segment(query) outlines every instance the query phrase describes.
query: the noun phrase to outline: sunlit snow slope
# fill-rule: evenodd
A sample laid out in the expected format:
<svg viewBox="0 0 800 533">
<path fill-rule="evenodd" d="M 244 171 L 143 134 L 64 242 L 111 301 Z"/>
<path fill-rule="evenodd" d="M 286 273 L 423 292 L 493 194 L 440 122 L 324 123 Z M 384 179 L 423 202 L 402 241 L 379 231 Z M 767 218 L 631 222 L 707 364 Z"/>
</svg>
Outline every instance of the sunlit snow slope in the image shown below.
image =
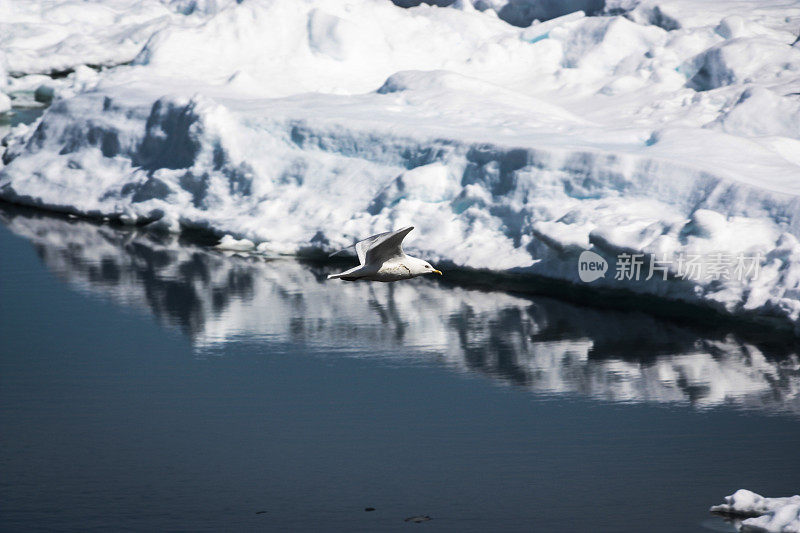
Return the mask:
<svg viewBox="0 0 800 533">
<path fill-rule="evenodd" d="M 44 84 L 55 89 L 56 100 L 38 124 L 18 127 L 6 138 L 0 177 L 0 199 L 171 230 L 199 228 L 252 240 L 262 252 L 295 254 L 329 250 L 352 243 L 355 238 L 409 224 L 418 227 L 407 248 L 452 265 L 540 276 L 579 284 L 577 259 L 582 250 L 594 250 L 610 262 L 608 274 L 589 285 L 682 300 L 800 330 L 800 45 L 793 45 L 800 30 L 800 1 L 692 2 L 688 0 L 576 2 L 593 16 L 548 10 L 549 2 L 456 2 L 450 7 L 419 6 L 407 9 L 379 0 L 112 2 L 0 2 L 1 82 L 9 93 Z M 758 258 L 758 274 L 743 278 L 704 271 L 691 279 L 680 279 L 678 257 Z M 667 278 L 637 279 L 614 279 L 615 260 L 623 253 L 656 254 L 668 268 Z M 509 15 L 522 12 L 552 18 L 523 27 L 525 20 Z M 57 71 L 60 79 L 42 78 Z"/>
</svg>

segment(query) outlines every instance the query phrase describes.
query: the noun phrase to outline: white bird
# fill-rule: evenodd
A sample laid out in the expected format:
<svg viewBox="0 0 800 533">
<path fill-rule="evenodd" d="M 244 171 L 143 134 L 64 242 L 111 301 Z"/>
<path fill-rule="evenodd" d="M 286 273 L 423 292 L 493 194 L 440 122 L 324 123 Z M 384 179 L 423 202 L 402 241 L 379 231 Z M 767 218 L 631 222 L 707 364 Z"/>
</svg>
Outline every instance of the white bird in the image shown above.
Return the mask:
<svg viewBox="0 0 800 533">
<path fill-rule="evenodd" d="M 404 237 L 415 228 L 412 226 L 389 232 L 374 235 L 358 242 L 351 246 L 333 253 L 329 256 L 333 256 L 355 246 L 360 265 L 339 274 L 329 275 L 327 279 L 342 279 L 348 281 L 364 280 L 373 281 L 390 282 L 413 278 L 425 274 L 435 273 L 442 275 L 441 271 L 437 270 L 426 261 L 406 255 L 401 246 Z"/>
</svg>

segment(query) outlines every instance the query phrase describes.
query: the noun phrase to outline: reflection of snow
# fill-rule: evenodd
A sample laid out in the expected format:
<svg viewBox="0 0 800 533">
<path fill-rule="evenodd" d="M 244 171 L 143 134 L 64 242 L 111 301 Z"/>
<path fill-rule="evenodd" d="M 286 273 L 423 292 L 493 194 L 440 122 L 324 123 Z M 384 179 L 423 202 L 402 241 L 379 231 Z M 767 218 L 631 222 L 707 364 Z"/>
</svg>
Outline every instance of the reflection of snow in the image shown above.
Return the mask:
<svg viewBox="0 0 800 533">
<path fill-rule="evenodd" d="M 321 353 L 336 352 L 356 356 L 439 361 L 467 372 L 478 372 L 546 394 L 575 393 L 603 400 L 642 402 L 686 402 L 701 408 L 730 403 L 749 408 L 800 413 L 800 361 L 795 353 L 772 353 L 768 349 L 739 341 L 734 336 L 707 335 L 642 315 L 581 308 L 545 298 L 525 298 L 504 293 L 443 286 L 425 279 L 393 284 L 325 282 L 326 268 L 285 260 L 266 260 L 260 257 L 228 255 L 178 243 L 176 237 L 162 237 L 70 220 L 0 211 L 9 228 L 31 240 L 50 269 L 88 293 L 102 294 L 125 306 L 134 306 L 154 314 L 165 324 L 183 329 L 200 352 L 215 352 L 226 343 L 256 339 L 266 342 L 303 344 Z"/>
</svg>

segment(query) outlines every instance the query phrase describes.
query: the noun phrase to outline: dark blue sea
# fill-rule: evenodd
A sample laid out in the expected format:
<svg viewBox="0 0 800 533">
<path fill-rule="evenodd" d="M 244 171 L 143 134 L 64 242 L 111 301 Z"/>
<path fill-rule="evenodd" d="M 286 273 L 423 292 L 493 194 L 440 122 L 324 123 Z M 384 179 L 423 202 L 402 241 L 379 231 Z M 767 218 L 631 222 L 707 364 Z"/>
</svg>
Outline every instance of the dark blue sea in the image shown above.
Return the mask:
<svg viewBox="0 0 800 533">
<path fill-rule="evenodd" d="M 326 281 L 325 276 L 341 266 L 221 253 L 195 242 L 0 205 L 0 531 L 249 531 L 668 532 L 735 531 L 707 509 L 740 487 L 775 497 L 800 493 L 800 367 L 796 347 L 784 340 L 742 338 L 736 331 L 657 319 L 643 313 L 590 309 L 543 297 L 483 290 L 448 282 L 448 276 L 390 284 Z M 430 516 L 423 524 L 403 521 L 412 516 Z"/>
</svg>

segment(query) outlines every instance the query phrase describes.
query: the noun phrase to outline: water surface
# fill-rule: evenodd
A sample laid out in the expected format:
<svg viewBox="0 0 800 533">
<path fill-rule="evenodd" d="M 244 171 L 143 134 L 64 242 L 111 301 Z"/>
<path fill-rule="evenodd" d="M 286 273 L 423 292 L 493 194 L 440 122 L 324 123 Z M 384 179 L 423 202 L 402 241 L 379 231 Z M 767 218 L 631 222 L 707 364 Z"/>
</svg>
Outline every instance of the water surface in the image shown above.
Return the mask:
<svg viewBox="0 0 800 533">
<path fill-rule="evenodd" d="M 795 347 L 765 338 L 743 340 L 733 332 L 664 322 L 640 313 L 599 311 L 544 298 L 475 290 L 425 278 L 394 284 L 326 282 L 330 266 L 224 254 L 178 240 L 2 206 L 0 220 L 0 530 L 263 530 L 370 531 L 421 528 L 444 531 L 723 531 L 730 527 L 706 510 L 741 486 L 772 497 L 800 491 L 800 364 Z M 434 520 L 419 525 L 402 522 L 412 515 L 430 515 Z"/>
</svg>

